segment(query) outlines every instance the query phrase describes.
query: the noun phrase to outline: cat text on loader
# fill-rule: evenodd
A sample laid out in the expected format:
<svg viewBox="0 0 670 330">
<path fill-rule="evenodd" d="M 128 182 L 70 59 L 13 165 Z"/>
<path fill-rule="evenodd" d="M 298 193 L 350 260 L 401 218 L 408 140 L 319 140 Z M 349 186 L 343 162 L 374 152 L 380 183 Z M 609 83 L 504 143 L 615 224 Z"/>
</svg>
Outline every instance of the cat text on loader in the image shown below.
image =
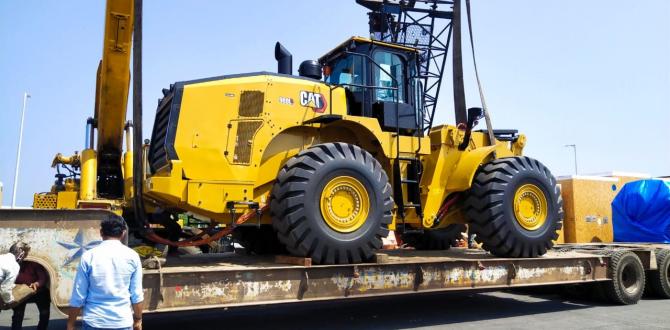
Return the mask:
<svg viewBox="0 0 670 330">
<path fill-rule="evenodd" d="M 472 130 L 484 113 L 478 107 L 465 110 L 460 59 L 460 16 L 458 0 L 451 11 L 432 10 L 434 15 L 449 20 L 449 32 L 453 34 L 456 125 L 432 125 L 433 113 L 426 114 L 426 89 L 425 49 L 390 39 L 350 38 L 316 61 L 301 62 L 298 76 L 292 75 L 292 55 L 278 42 L 274 52 L 279 64 L 278 73 L 261 72 L 217 77 L 174 83 L 159 103 L 147 158 L 150 169 L 143 190 L 150 200 L 205 220 L 231 224 L 242 215 L 254 210 L 259 218 L 239 227 L 243 243 L 256 253 L 277 252 L 276 247 L 283 245 L 293 255 L 309 257 L 318 263 L 357 263 L 370 259 L 390 229 L 402 233 L 405 241 L 418 248 L 447 248 L 466 222 L 488 252 L 504 257 L 534 257 L 544 254 L 552 245 L 563 220 L 562 202 L 555 178 L 540 161 L 521 155 L 526 139 L 514 130 Z M 394 17 L 380 10 L 387 2 L 358 1 L 370 9 L 372 35 L 382 35 L 402 23 L 380 24 L 378 20 Z M 273 228 L 281 245 L 267 242 L 274 239 Z M 403 11 L 406 5 L 396 4 Z"/>
</svg>

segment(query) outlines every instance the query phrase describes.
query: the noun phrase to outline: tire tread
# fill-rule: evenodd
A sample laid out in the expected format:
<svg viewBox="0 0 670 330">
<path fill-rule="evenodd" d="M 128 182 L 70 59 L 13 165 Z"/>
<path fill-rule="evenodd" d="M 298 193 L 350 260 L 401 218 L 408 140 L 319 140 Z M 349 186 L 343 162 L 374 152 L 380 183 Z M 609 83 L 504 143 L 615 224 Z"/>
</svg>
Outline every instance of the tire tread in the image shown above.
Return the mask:
<svg viewBox="0 0 670 330">
<path fill-rule="evenodd" d="M 638 256 L 634 253 L 629 251 L 622 250 L 620 251 L 614 251 L 610 256 L 610 262 L 608 266 L 608 272 L 612 275 L 612 279 L 613 280 L 601 283 L 601 287 L 605 296 L 610 302 L 622 305 L 629 305 L 636 304 L 640 299 L 644 292 L 645 282 L 645 277 L 643 265 Z M 640 272 L 640 276 L 639 279 L 641 287 L 639 291 L 632 295 L 628 295 L 623 288 L 623 284 L 619 281 L 618 274 L 620 270 L 622 270 L 626 262 L 632 262 L 637 264 L 636 266 Z"/>
<path fill-rule="evenodd" d="M 292 254 L 303 257 L 311 257 L 315 263 L 331 264 L 348 263 L 359 263 L 364 260 L 370 260 L 374 255 L 374 249 L 382 247 L 382 237 L 386 237 L 389 233 L 388 226 L 392 221 L 392 211 L 394 204 L 391 194 L 391 187 L 388 181 L 388 177 L 379 163 L 371 154 L 355 145 L 343 143 L 325 143 L 313 146 L 299 153 L 287 162 L 280 171 L 271 193 L 271 215 L 273 219 L 273 226 L 277 232 L 279 241 L 285 244 L 287 250 Z M 324 165 L 327 161 L 336 159 L 348 159 L 356 162 L 370 170 L 375 181 L 373 185 L 380 188 L 383 201 L 379 206 L 382 214 L 379 227 L 374 230 L 373 238 L 362 242 L 355 247 L 345 248 L 334 246 L 327 246 L 314 230 L 310 229 L 309 223 L 310 219 L 304 211 L 305 188 L 312 177 L 319 167 Z"/>
<path fill-rule="evenodd" d="M 504 257 L 536 257 L 543 254 L 553 246 L 553 242 L 558 236 L 557 230 L 562 227 L 563 215 L 562 206 L 563 202 L 555 179 L 549 170 L 537 160 L 527 157 L 510 157 L 496 159 L 482 166 L 476 174 L 464 204 L 464 210 L 471 223 L 472 230 L 477 234 L 478 239 L 488 251 L 497 256 Z M 519 230 L 513 227 L 505 214 L 506 202 L 506 196 L 505 191 L 516 175 L 520 175 L 521 172 L 532 172 L 546 179 L 549 196 L 547 196 L 548 201 L 554 204 L 552 209 L 557 210 L 555 222 L 549 227 L 548 241 L 532 243 L 514 232 Z"/>
</svg>

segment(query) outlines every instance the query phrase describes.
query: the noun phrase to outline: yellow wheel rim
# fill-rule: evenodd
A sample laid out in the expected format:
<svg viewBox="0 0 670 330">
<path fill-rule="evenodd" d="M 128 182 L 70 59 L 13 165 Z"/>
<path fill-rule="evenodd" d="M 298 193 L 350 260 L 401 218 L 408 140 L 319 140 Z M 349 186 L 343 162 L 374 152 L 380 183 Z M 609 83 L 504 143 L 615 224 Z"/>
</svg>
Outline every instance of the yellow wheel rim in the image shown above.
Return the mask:
<svg viewBox="0 0 670 330">
<path fill-rule="evenodd" d="M 346 233 L 352 232 L 360 228 L 365 222 L 368 216 L 370 205 L 368 192 L 360 181 L 350 176 L 340 176 L 332 179 L 325 186 L 322 192 L 320 200 L 320 209 L 324 220 L 329 227 L 339 232 Z"/>
<path fill-rule="evenodd" d="M 517 221 L 525 230 L 535 230 L 543 226 L 547 219 L 548 209 L 547 200 L 542 190 L 537 186 L 533 184 L 525 184 L 517 189 L 514 196 L 514 213 Z"/>
</svg>

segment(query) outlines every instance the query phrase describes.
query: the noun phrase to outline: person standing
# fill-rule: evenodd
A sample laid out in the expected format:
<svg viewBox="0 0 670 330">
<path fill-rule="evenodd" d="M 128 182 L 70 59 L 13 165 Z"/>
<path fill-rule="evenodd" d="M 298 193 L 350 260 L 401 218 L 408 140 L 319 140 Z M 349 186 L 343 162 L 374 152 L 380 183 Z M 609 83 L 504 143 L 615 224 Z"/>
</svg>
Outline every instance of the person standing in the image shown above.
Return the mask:
<svg viewBox="0 0 670 330">
<path fill-rule="evenodd" d="M 142 286 L 142 267 L 139 256 L 136 252 L 124 245 L 121 241 L 127 234 L 127 228 L 124 221 L 119 217 L 111 217 L 102 221 L 100 233 L 103 240 L 99 245 L 83 253 L 75 276 L 68 314 L 67 330 L 74 330 L 76 320 L 81 312 L 83 320 L 82 330 L 115 329 L 128 329 L 141 330 L 142 324 L 143 291 Z"/>
<path fill-rule="evenodd" d="M 10 248 L 9 253 L 0 255 L 0 297 L 5 304 L 6 305 L 11 305 L 15 303 L 12 291 L 15 285 L 15 280 L 19 273 L 20 267 L 19 263 L 26 257 L 30 249 L 28 244 L 20 242 L 15 242 Z"/>
<path fill-rule="evenodd" d="M 26 305 L 29 303 L 36 303 L 39 313 L 39 319 L 37 327 L 38 330 L 47 330 L 50 316 L 51 299 L 48 288 L 46 287 L 47 277 L 46 271 L 37 263 L 29 261 L 22 261 L 20 264 L 20 270 L 15 282 L 15 284 L 24 284 L 29 286 L 36 293 L 25 301 L 13 307 L 12 324 L 12 330 L 21 330 L 24 317 Z"/>
</svg>

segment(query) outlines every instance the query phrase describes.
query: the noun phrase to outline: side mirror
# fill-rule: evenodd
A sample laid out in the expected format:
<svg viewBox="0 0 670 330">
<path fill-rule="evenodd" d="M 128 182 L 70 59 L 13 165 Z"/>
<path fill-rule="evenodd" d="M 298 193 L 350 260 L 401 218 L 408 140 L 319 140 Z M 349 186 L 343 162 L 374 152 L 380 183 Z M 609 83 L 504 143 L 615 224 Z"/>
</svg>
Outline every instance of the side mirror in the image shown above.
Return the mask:
<svg viewBox="0 0 670 330">
<path fill-rule="evenodd" d="M 467 124 L 465 132 L 464 140 L 458 147 L 459 150 L 462 151 L 466 149 L 470 142 L 471 131 L 475 124 L 475 122 L 483 117 L 483 112 L 482 108 L 469 108 L 467 111 Z"/>
<path fill-rule="evenodd" d="M 474 125 L 474 122 L 482 118 L 483 116 L 483 112 L 482 108 L 474 107 L 473 108 L 469 108 L 467 111 L 468 120 L 467 125 L 470 130 Z"/>
</svg>

